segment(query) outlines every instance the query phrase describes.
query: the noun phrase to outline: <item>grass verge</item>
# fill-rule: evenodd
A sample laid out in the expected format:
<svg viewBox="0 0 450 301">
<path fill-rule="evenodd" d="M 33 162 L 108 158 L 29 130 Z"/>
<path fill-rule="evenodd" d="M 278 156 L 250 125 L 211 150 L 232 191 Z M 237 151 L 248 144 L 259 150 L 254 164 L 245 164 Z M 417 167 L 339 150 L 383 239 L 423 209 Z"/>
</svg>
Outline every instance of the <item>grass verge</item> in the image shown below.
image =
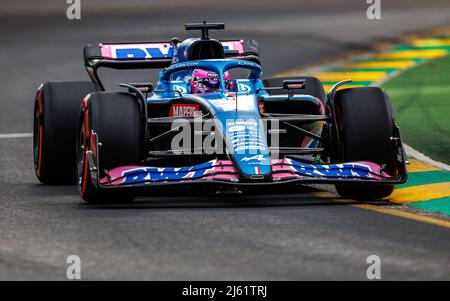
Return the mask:
<svg viewBox="0 0 450 301">
<path fill-rule="evenodd" d="M 404 142 L 435 160 L 450 164 L 450 56 L 446 56 L 428 62 L 406 71 L 394 77 L 381 86 L 389 95 L 395 111 L 397 121 L 401 129 L 402 137 Z"/>
</svg>

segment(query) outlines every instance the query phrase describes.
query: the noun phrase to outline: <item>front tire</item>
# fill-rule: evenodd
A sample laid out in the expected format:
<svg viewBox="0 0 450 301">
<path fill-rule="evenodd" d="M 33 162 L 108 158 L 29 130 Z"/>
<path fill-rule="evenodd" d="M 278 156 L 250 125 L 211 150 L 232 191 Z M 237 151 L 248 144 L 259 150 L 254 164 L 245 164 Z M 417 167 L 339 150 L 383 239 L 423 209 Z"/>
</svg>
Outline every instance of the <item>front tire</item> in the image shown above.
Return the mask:
<svg viewBox="0 0 450 301">
<path fill-rule="evenodd" d="M 140 162 L 142 146 L 141 145 L 143 130 L 140 113 L 139 104 L 135 96 L 128 93 L 116 93 L 99 92 L 90 94 L 83 103 L 81 109 L 77 151 L 78 155 L 78 180 L 80 195 L 86 202 L 96 204 L 119 203 L 127 203 L 133 201 L 135 197 L 134 194 L 118 189 L 108 190 L 98 188 L 92 181 L 88 165 L 87 151 L 93 151 L 95 153 L 92 134 L 96 133 L 100 144 L 97 155 L 99 163 L 98 170 L 99 175 L 105 175 L 104 170 L 108 171 L 116 167 L 128 165 L 138 165 Z"/>
<path fill-rule="evenodd" d="M 395 144 L 392 139 L 395 125 L 392 111 L 388 96 L 384 91 L 376 87 L 360 87 L 340 90 L 336 92 L 334 100 L 338 128 L 338 132 L 340 139 L 340 145 L 334 145 L 337 151 L 332 159 L 333 163 L 363 161 L 367 161 L 375 163 L 384 167 L 383 170 L 392 176 L 396 176 L 397 172 Z M 348 198 L 366 200 L 371 200 L 380 199 L 389 196 L 393 191 L 395 185 L 359 184 L 350 184 L 335 184 L 337 192 L 343 197 Z"/>
</svg>

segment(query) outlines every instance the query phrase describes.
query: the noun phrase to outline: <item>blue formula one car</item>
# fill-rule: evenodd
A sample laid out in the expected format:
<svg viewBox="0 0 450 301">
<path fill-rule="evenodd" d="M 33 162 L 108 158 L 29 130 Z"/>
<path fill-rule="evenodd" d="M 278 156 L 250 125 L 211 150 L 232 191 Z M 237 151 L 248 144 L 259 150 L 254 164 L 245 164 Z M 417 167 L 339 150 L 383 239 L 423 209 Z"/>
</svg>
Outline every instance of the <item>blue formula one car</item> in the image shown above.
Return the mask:
<svg viewBox="0 0 450 301">
<path fill-rule="evenodd" d="M 209 29 L 224 29 L 224 23 L 186 23 L 186 30 L 200 30 L 203 36 L 182 41 L 175 38 L 168 42 L 124 43 L 102 43 L 95 46 L 87 45 L 84 50 L 85 67 L 92 81 L 64 82 L 49 82 L 40 86 L 36 95 L 34 115 L 34 161 L 36 175 L 41 182 L 48 184 L 78 182 L 81 198 L 90 203 L 112 203 L 132 201 L 135 197 L 162 187 L 198 186 L 208 187 L 214 191 L 240 193 L 251 187 L 272 185 L 274 190 L 287 185 L 314 183 L 335 184 L 340 196 L 357 199 L 378 199 L 391 195 L 395 185 L 406 182 L 405 156 L 399 133 L 386 92 L 374 87 L 341 89 L 347 81 L 338 83 L 326 94 L 320 81 L 315 77 L 262 78 L 258 44 L 251 40 L 217 40 L 209 37 Z M 106 92 L 98 73 L 100 67 L 118 69 L 160 69 L 158 83 L 134 83 L 118 84 L 125 90 L 121 92 Z"/>
</svg>

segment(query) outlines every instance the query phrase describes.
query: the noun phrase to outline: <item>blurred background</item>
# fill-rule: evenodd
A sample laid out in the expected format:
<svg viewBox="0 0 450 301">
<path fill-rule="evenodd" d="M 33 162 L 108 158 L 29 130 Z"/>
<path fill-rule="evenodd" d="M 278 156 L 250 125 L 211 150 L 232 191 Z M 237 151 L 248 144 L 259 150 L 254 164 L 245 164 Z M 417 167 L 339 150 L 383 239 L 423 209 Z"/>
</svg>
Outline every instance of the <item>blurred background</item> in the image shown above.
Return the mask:
<svg viewBox="0 0 450 301">
<path fill-rule="evenodd" d="M 449 242 L 447 229 L 328 202 L 307 194 L 292 195 L 282 199 L 280 195 L 264 196 L 234 203 L 224 200 L 210 199 L 203 202 L 188 196 L 175 200 L 154 198 L 130 208 L 96 208 L 83 205 L 74 186 L 40 186 L 33 172 L 32 143 L 30 137 L 0 140 L 0 258 L 0 279 L 65 279 L 65 261 L 68 254 L 79 254 L 83 259 L 83 279 L 148 279 L 152 280 L 289 279 L 366 279 L 366 256 L 379 253 L 383 260 L 383 279 L 449 279 Z M 371 51 L 384 42 L 401 42 L 404 35 L 424 32 L 450 24 L 450 0 L 381 0 L 381 20 L 368 20 L 366 12 L 369 6 L 365 0 L 148 0 L 81 0 L 81 20 L 70 20 L 65 16 L 69 5 L 65 0 L 0 0 L 0 133 L 32 133 L 33 110 L 35 91 L 40 83 L 63 80 L 89 80 L 83 65 L 82 49 L 87 44 L 100 42 L 169 41 L 174 35 L 182 39 L 199 33 L 184 32 L 184 22 L 225 22 L 225 31 L 211 33 L 212 37 L 254 39 L 260 42 L 262 65 L 265 77 L 336 58 L 345 58 L 350 53 Z M 155 72 L 107 74 L 111 89 L 117 81 L 155 81 Z M 421 73 L 390 88 L 406 87 L 414 93 L 407 98 L 399 92 L 397 96 L 408 101 L 402 105 L 407 109 L 419 93 L 405 84 L 412 83 L 416 89 L 426 76 Z M 441 101 L 434 112 L 447 112 L 448 102 Z M 450 127 L 433 131 L 443 137 L 449 137 Z M 411 119 L 412 132 L 417 132 L 417 119 Z M 422 120 L 437 123 L 426 112 Z M 430 97 L 426 97 L 420 105 L 427 109 Z M 448 143 L 443 140 L 439 149 L 448 149 Z M 425 73 L 435 74 L 432 65 Z M 405 110 L 405 116 L 419 117 Z M 428 129 L 422 137 L 430 136 Z"/>
</svg>

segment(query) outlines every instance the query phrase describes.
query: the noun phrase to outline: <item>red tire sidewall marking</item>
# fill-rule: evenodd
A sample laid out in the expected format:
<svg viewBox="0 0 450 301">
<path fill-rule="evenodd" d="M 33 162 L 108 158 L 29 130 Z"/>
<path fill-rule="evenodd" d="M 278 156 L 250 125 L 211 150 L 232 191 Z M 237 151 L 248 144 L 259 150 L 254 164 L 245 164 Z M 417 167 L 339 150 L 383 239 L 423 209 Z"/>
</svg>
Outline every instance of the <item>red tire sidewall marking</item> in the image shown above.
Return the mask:
<svg viewBox="0 0 450 301">
<path fill-rule="evenodd" d="M 41 99 L 42 89 L 39 89 L 37 92 L 37 99 L 39 111 L 39 113 L 42 113 L 42 104 Z"/>
<path fill-rule="evenodd" d="M 43 128 L 41 124 L 39 127 L 39 137 L 38 154 L 38 166 L 36 172 L 38 176 L 40 176 L 40 172 L 42 157 L 42 146 Z"/>
<path fill-rule="evenodd" d="M 85 98 L 84 98 L 82 103 L 84 108 L 84 118 L 82 128 L 83 132 L 84 130 L 85 148 L 84 162 L 83 175 L 81 189 L 80 193 L 83 198 L 84 195 L 86 190 L 87 180 L 88 166 L 88 162 L 87 153 L 89 149 L 88 142 L 90 138 L 89 137 L 89 127 L 88 106 L 88 101 L 87 97 Z"/>
<path fill-rule="evenodd" d="M 83 197 L 85 195 L 87 179 L 87 174 L 88 170 L 87 165 L 88 167 L 87 152 L 87 148 L 85 151 L 84 164 L 83 177 L 82 181 L 81 196 Z"/>
<path fill-rule="evenodd" d="M 42 88 L 40 88 L 37 92 L 36 99 L 37 97 L 38 111 L 38 121 L 39 129 L 38 156 L 38 162 L 36 172 L 37 176 L 40 176 L 40 172 L 42 159 L 42 154 L 43 134 L 43 127 L 41 118 L 43 113 L 42 100 Z"/>
</svg>

